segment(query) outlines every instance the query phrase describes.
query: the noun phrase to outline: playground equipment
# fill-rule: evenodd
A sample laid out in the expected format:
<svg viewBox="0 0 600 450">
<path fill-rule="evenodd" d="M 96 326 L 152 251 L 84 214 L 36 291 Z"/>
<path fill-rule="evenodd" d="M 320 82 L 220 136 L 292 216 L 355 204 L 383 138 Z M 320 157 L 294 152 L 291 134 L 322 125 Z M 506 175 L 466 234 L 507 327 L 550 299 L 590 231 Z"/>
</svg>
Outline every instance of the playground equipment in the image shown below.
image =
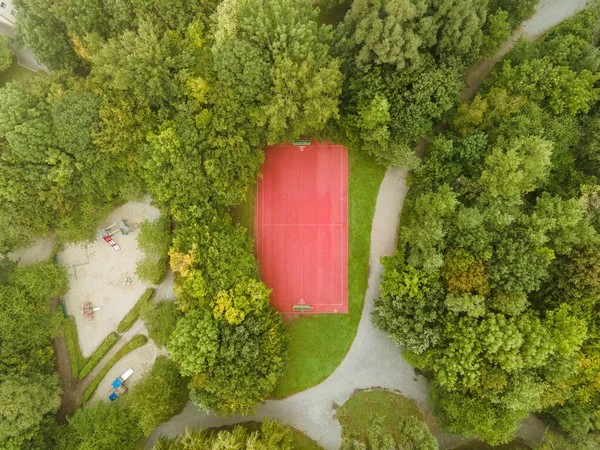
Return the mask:
<svg viewBox="0 0 600 450">
<path fill-rule="evenodd" d="M 108 235 L 103 237 L 103 240 L 107 242 L 115 251 L 119 251 L 120 250 L 120 246 L 114 241 L 110 235 Z"/>
<path fill-rule="evenodd" d="M 104 230 L 108 236 L 112 236 L 120 231 L 122 235 L 127 235 L 131 232 L 139 227 L 138 223 L 129 226 L 127 219 L 123 219 L 104 229 Z"/>
<path fill-rule="evenodd" d="M 100 310 L 102 308 L 100 307 L 93 307 L 91 303 L 87 302 L 82 304 L 82 313 L 86 319 L 90 320 L 94 318 L 95 312 Z"/>
<path fill-rule="evenodd" d="M 123 395 L 127 390 L 123 383 L 134 373 L 133 369 L 129 368 L 119 377 L 118 377 L 111 383 L 111 387 L 109 391 L 109 400 L 113 401 L 119 397 L 119 395 Z"/>
</svg>

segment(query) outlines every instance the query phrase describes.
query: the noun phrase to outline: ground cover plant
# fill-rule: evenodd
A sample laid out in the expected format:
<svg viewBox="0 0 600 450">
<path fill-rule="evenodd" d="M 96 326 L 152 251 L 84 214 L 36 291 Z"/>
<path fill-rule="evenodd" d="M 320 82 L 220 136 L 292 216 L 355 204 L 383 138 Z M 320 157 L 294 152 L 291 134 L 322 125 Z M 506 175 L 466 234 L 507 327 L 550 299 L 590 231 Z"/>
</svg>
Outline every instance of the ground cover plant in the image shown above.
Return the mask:
<svg viewBox="0 0 600 450">
<path fill-rule="evenodd" d="M 361 315 L 368 279 L 371 225 L 379 186 L 384 176 L 385 168 L 363 154 L 356 151 L 349 151 L 349 164 L 348 198 L 349 206 L 349 276 L 348 297 L 349 313 L 345 315 L 324 315 L 303 317 L 295 320 L 288 326 L 290 340 L 287 367 L 274 392 L 275 397 L 284 397 L 316 385 L 328 377 L 335 370 L 347 353 L 355 336 Z"/>
<path fill-rule="evenodd" d="M 384 390 L 374 390 L 357 392 L 337 410 L 336 416 L 342 427 L 342 450 L 348 450 L 364 448 L 374 449 L 395 448 L 426 450 L 435 450 L 439 448 L 437 440 L 431 433 L 426 423 L 424 414 L 417 406 L 415 402 L 398 393 Z"/>
<path fill-rule="evenodd" d="M 112 332 L 107 336 L 90 357 L 85 359 L 84 361 L 79 361 L 85 363 L 80 368 L 77 377 L 81 379 L 85 378 L 100 362 L 105 355 L 115 346 L 120 339 L 120 336 L 116 332 Z M 77 349 L 79 349 L 78 341 L 77 343 Z M 69 351 L 71 354 L 71 347 L 69 347 Z"/>
<path fill-rule="evenodd" d="M 459 435 L 476 437 L 494 445 L 510 441 L 522 418 L 537 411 L 566 434 L 569 441 L 583 449 L 598 446 L 599 390 L 589 370 L 597 374 L 598 348 L 598 181 L 599 173 L 595 153 L 600 71 L 597 46 L 598 14 L 597 5 L 552 30 L 535 44 L 522 41 L 501 61 L 474 101 L 460 106 L 448 129 L 431 140 L 426 158 L 412 176 L 410 194 L 402 214 L 397 255 L 384 261 L 385 271 L 373 321 L 404 348 L 403 354 L 412 364 L 434 375 L 429 394 L 437 417 L 448 430 Z"/>
</svg>

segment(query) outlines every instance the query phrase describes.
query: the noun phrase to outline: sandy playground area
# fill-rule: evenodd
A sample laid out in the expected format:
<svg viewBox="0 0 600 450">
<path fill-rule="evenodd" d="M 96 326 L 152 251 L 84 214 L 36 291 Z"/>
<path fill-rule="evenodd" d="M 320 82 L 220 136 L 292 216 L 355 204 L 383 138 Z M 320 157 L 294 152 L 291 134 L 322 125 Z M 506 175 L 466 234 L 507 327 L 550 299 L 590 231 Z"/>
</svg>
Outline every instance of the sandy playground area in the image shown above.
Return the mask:
<svg viewBox="0 0 600 450">
<path fill-rule="evenodd" d="M 160 216 L 160 212 L 146 201 L 142 202 L 129 202 L 113 211 L 100 225 L 97 239 L 92 243 L 87 245 L 65 245 L 64 250 L 58 254 L 59 263 L 68 266 L 70 289 L 64 297 L 68 313 L 76 318 L 81 350 L 84 356 L 90 356 L 111 331 L 115 331 L 118 324 L 136 302 L 149 285 L 141 282 L 135 274 L 136 262 L 143 257 L 143 252 L 138 249 L 137 241 L 138 229 L 125 236 L 118 232 L 112 237 L 120 247 L 120 251 L 116 251 L 102 239 L 104 228 L 125 218 L 131 227 L 146 220 L 154 220 Z M 95 314 L 94 319 L 88 320 L 81 314 L 82 304 L 90 302 L 92 306 L 101 308 Z M 123 284 L 126 278 L 132 279 L 130 285 Z"/>
</svg>

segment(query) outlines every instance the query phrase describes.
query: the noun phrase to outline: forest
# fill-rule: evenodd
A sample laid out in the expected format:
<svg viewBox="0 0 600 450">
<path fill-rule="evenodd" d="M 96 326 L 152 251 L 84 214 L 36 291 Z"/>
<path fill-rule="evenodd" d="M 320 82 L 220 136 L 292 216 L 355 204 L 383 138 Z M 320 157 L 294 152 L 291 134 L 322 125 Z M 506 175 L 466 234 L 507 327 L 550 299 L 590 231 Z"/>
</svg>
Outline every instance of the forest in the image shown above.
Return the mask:
<svg viewBox="0 0 600 450">
<path fill-rule="evenodd" d="M 600 87 L 599 12 L 595 5 L 532 43 L 521 41 L 501 61 L 472 101 L 460 104 L 466 69 L 495 50 L 533 10 L 535 0 L 321 0 L 314 7 L 310 0 L 177 0 L 165 3 L 154 0 L 17 0 L 16 44 L 31 48 L 52 73 L 0 88 L 0 254 L 31 244 L 34 238 L 53 231 L 65 242 L 87 242 L 95 237 L 97 223 L 117 205 L 148 193 L 167 221 L 166 229 L 147 230 L 169 239 L 168 262 L 176 276 L 177 310 L 165 306 L 165 326 L 157 313 L 144 313 L 172 357 L 156 364 L 146 379 L 122 406 L 97 404 L 78 410 L 66 425 L 53 421 L 61 397 L 50 344 L 59 326 L 47 303 L 67 290 L 66 273 L 50 263 L 20 269 L 3 260 L 0 270 L 0 343 L 1 399 L 6 408 L 0 414 L 0 449 L 134 449 L 138 440 L 180 409 L 189 397 L 200 409 L 248 416 L 269 397 L 286 365 L 287 337 L 281 316 L 269 303 L 269 290 L 261 281 L 250 234 L 231 219 L 230 209 L 244 202 L 259 174 L 264 146 L 306 136 L 339 142 L 385 165 L 411 169 L 409 195 L 402 214 L 397 255 L 384 260 L 385 271 L 373 321 L 400 345 L 404 356 L 431 379 L 431 399 L 437 419 L 449 432 L 495 444 L 511 441 L 520 420 L 534 411 L 563 434 L 575 448 L 596 448 L 600 434 L 600 330 L 600 205 L 599 112 Z M 160 278 L 165 271 L 148 261 L 142 270 L 149 279 Z M 287 432 L 268 422 L 264 430 L 288 442 Z M 174 387 L 165 398 L 155 395 L 162 386 Z M 427 136 L 424 156 L 414 148 Z M 178 442 L 165 440 L 162 448 L 173 448 Z M 194 439 L 212 439 L 200 432 Z"/>
</svg>

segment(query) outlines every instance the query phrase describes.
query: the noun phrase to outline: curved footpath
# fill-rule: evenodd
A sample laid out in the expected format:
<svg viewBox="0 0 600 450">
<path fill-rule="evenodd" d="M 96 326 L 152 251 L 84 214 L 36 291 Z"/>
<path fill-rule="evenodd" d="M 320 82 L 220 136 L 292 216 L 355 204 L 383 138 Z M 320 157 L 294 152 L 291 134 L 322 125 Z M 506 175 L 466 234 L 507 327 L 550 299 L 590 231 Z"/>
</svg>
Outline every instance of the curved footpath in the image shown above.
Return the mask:
<svg viewBox="0 0 600 450">
<path fill-rule="evenodd" d="M 398 220 L 407 191 L 406 178 L 407 172 L 399 169 L 388 169 L 379 191 L 371 235 L 370 269 L 369 282 L 357 335 L 346 357 L 332 375 L 319 385 L 284 399 L 267 401 L 253 417 L 234 416 L 224 419 L 216 415 L 204 413 L 189 403 L 181 413 L 159 427 L 145 442 L 148 448 L 156 441 L 158 434 L 173 436 L 184 432 L 187 427 L 202 428 L 221 426 L 251 420 L 259 421 L 267 417 L 280 419 L 306 434 L 327 449 L 338 449 L 341 443 L 341 427 L 334 417 L 336 405 L 341 405 L 357 390 L 376 387 L 401 391 L 406 396 L 414 400 L 421 406 L 428 410 L 428 383 L 422 376 L 416 375 L 412 367 L 402 358 L 396 345 L 382 332 L 373 327 L 370 316 L 379 293 L 380 275 L 384 272 L 378 258 L 395 253 Z M 518 38 L 534 39 L 550 28 L 583 9 L 588 0 L 541 0 L 532 18 L 523 23 L 493 58 L 478 63 L 467 75 L 467 87 L 464 98 L 473 97 L 481 81 L 489 72 L 494 63 L 513 46 Z M 543 430 L 543 424 L 530 417 L 517 435 L 530 439 L 539 439 Z M 458 441 L 445 433 L 440 438 L 440 448 L 449 448 Z"/>
</svg>

